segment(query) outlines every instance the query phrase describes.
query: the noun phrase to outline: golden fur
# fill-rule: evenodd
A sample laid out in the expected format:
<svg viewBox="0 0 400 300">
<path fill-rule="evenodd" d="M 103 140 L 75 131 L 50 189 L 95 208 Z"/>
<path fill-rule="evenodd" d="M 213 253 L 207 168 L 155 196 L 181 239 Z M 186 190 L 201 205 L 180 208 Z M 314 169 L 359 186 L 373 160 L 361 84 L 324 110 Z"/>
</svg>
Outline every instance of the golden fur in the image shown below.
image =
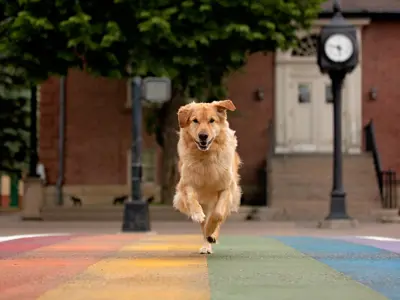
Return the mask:
<svg viewBox="0 0 400 300">
<path fill-rule="evenodd" d="M 241 190 L 239 183 L 240 178 L 238 172 L 241 163 L 239 155 L 236 151 L 237 145 L 237 139 L 234 131 L 230 129 L 227 119 L 227 110 L 234 111 L 235 107 L 231 100 L 223 100 L 210 103 L 191 103 L 180 108 L 178 112 L 178 118 L 180 129 L 178 147 L 180 180 L 176 187 L 176 193 L 172 205 L 181 212 L 189 216 L 192 220 L 201 224 L 204 239 L 204 243 L 199 253 L 212 253 L 211 243 L 215 243 L 219 236 L 220 227 L 230 213 L 238 210 L 240 204 Z"/>
</svg>

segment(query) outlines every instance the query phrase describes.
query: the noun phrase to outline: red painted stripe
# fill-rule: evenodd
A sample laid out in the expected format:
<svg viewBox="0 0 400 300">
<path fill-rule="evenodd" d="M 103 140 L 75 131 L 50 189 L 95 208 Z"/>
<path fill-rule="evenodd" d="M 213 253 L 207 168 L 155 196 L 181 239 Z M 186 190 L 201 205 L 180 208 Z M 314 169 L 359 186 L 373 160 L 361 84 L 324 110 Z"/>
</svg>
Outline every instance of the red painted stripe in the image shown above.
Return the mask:
<svg viewBox="0 0 400 300">
<path fill-rule="evenodd" d="M 75 238 L 60 244 L 54 244 L 34 250 L 12 258 L 0 260 L 0 300 L 23 300 L 36 299 L 45 292 L 56 287 L 73 278 L 87 269 L 90 265 L 94 264 L 103 259 L 110 256 L 124 246 L 140 239 L 144 235 L 105 235 L 101 236 L 88 236 Z"/>
<path fill-rule="evenodd" d="M 62 236 L 58 236 L 36 237 L 30 237 L 7 241 L 4 242 L 0 242 L 0 259 L 4 259 L 29 251 L 35 250 L 35 249 L 70 240 L 78 235 L 70 236 L 72 235 L 64 235 Z"/>
</svg>

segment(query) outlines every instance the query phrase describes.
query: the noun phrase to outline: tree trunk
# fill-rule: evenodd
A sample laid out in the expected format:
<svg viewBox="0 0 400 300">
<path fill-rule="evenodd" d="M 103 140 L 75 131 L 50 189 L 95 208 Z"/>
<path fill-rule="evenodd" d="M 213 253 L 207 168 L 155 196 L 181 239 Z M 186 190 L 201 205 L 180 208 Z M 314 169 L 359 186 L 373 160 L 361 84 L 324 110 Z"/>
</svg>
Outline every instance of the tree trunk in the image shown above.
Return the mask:
<svg viewBox="0 0 400 300">
<path fill-rule="evenodd" d="M 177 165 L 178 161 L 177 148 L 179 126 L 177 118 L 177 112 L 180 106 L 186 104 L 185 97 L 179 93 L 173 97 L 172 100 L 164 104 L 162 111 L 163 116 L 160 129 L 161 129 L 163 154 L 162 157 L 162 166 L 161 189 L 161 202 L 165 204 L 171 204 L 174 196 L 176 185 L 179 179 L 179 175 Z"/>
</svg>

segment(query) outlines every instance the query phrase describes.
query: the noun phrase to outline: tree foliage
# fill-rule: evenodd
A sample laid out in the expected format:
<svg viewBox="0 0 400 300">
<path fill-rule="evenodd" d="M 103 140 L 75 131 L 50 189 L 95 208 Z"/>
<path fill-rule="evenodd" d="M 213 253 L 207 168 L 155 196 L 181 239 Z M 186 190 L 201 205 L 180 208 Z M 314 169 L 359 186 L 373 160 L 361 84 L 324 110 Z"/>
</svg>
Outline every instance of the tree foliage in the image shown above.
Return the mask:
<svg viewBox="0 0 400 300">
<path fill-rule="evenodd" d="M 6 46 L 8 37 L 8 27 L 10 20 L 4 12 L 4 3 L 0 3 L 0 17 L 0 171 L 13 172 L 20 172 L 27 157 L 28 149 L 28 130 L 29 112 L 27 108 L 29 96 L 26 92 L 26 78 L 23 70 L 15 62 L 15 57 Z"/>
<path fill-rule="evenodd" d="M 318 14 L 322 0 L 260 0 L 254 1 L 232 0 L 111 0 L 97 1 L 91 0 L 79 1 L 59 0 L 16 0 L 8 2 L 6 10 L 12 20 L 10 27 L 10 41 L 8 48 L 16 55 L 24 58 L 23 67 L 32 78 L 45 78 L 52 74 L 65 74 L 68 68 L 79 67 L 97 75 L 121 78 L 133 75 L 148 76 L 169 76 L 173 84 L 173 99 L 160 107 L 155 107 L 148 116 L 148 128 L 156 132 L 158 142 L 165 149 L 163 187 L 165 191 L 164 198 L 170 197 L 176 176 L 174 160 L 176 156 L 176 110 L 190 96 L 203 101 L 212 98 L 221 98 L 225 95 L 224 81 L 230 73 L 241 68 L 252 53 L 273 51 L 278 48 L 287 49 L 296 43 L 296 31 L 308 28 Z"/>
<path fill-rule="evenodd" d="M 32 72 L 31 76 L 47 77 L 52 74 L 65 74 L 69 67 L 81 67 L 92 73 L 109 77 L 128 77 L 127 65 L 131 65 L 131 71 L 136 75 L 170 76 L 174 83 L 174 87 L 186 90 L 189 87 L 194 96 L 203 95 L 211 87 L 221 87 L 221 79 L 230 72 L 243 66 L 250 54 L 260 51 L 268 52 L 278 48 L 285 49 L 293 45 L 296 40 L 296 32 L 309 26 L 318 13 L 322 0 L 262 0 L 258 1 L 220 0 L 151 0 L 147 1 L 119 0 L 94 1 L 44 0 L 17 0 L 8 2 L 5 10 L 12 20 L 10 35 L 11 42 L 8 46 L 14 54 L 24 58 L 25 68 Z"/>
<path fill-rule="evenodd" d="M 29 112 L 27 109 L 27 98 L 19 96 L 15 97 L 9 94 L 7 95 L 1 94 L 0 99 L 0 171 L 13 172 L 17 172 L 21 171 L 27 157 L 28 149 L 28 130 Z"/>
</svg>

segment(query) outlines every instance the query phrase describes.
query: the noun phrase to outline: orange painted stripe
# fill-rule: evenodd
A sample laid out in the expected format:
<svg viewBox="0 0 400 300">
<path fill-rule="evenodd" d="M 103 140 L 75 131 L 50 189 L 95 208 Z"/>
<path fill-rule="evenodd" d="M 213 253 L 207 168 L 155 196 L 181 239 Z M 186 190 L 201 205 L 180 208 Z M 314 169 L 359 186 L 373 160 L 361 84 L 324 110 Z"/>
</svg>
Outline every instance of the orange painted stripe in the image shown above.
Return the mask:
<svg viewBox="0 0 400 300">
<path fill-rule="evenodd" d="M 87 236 L 73 239 L 60 244 L 52 245 L 37 249 L 9 259 L 0 260 L 0 300 L 23 300 L 36 299 L 45 292 L 73 278 L 93 264 L 117 251 L 126 244 L 132 244 L 134 241 L 144 237 L 146 235 L 134 235 L 123 234 L 119 235 Z"/>
<path fill-rule="evenodd" d="M 208 277 L 207 260 L 206 256 L 197 253 L 202 243 L 201 235 L 191 236 L 151 236 L 137 243 L 129 244 L 111 256 L 96 263 L 71 280 L 43 294 L 39 299 L 44 300 L 104 300 L 108 299 L 129 300 L 210 300 L 210 293 Z"/>
</svg>

